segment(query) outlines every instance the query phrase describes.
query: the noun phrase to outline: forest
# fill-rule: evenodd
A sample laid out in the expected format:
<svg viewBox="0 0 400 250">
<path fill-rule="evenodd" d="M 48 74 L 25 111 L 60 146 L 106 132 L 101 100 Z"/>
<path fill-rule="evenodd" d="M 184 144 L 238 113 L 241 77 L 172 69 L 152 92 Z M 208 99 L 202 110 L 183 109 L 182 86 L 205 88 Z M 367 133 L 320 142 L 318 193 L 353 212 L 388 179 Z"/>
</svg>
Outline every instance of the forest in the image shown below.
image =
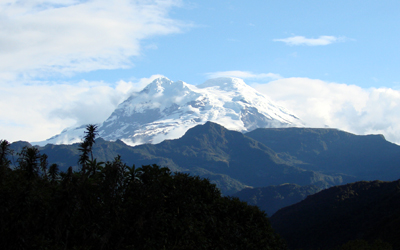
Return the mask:
<svg viewBox="0 0 400 250">
<path fill-rule="evenodd" d="M 47 155 L 40 153 L 36 147 L 24 147 L 18 154 L 18 160 L 14 166 L 8 156 L 13 153 L 9 147 L 10 143 L 5 140 L 1 140 L 0 185 L 0 244 L 3 249 L 286 249 L 285 243 L 273 230 L 265 213 L 255 206 L 250 206 L 236 198 L 222 196 L 220 190 L 206 179 L 184 173 L 172 173 L 169 169 L 155 165 L 146 165 L 141 167 L 127 166 L 118 155 L 113 161 L 99 162 L 93 157 L 92 150 L 96 135 L 96 126 L 88 125 L 83 142 L 80 145 L 79 170 L 75 171 L 70 167 L 66 172 L 60 172 L 56 164 L 48 164 Z"/>
</svg>

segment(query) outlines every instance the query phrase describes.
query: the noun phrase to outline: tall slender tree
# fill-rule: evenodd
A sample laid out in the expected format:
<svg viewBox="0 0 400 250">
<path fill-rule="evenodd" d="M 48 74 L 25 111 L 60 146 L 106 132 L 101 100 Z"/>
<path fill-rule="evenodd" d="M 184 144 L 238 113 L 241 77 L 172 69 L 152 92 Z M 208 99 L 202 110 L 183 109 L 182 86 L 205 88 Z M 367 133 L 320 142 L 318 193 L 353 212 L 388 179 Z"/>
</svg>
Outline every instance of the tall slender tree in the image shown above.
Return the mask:
<svg viewBox="0 0 400 250">
<path fill-rule="evenodd" d="M 0 167 L 8 167 L 10 163 L 9 159 L 7 157 L 14 152 L 10 149 L 10 145 L 12 145 L 6 140 L 0 140 Z"/>
<path fill-rule="evenodd" d="M 54 163 L 55 164 L 52 164 L 49 168 L 48 174 L 51 182 L 53 183 L 53 182 L 57 180 L 59 173 L 59 169 L 58 165 Z"/>
<path fill-rule="evenodd" d="M 48 161 L 48 156 L 46 154 L 42 154 L 40 157 L 40 168 L 41 174 L 43 178 L 47 179 L 47 175 Z"/>
<path fill-rule="evenodd" d="M 40 161 L 41 155 L 39 151 L 36 147 L 27 147 L 25 146 L 20 153 L 18 153 L 19 156 L 18 161 L 19 165 L 18 168 L 22 170 L 26 173 L 28 179 L 32 179 L 38 176 L 40 171 L 39 170 Z"/>
<path fill-rule="evenodd" d="M 13 154 L 13 152 L 10 148 L 10 143 L 6 140 L 0 140 L 0 185 L 2 185 L 4 180 L 6 179 L 7 172 L 10 171 L 9 165 L 10 167 L 10 161 L 8 158 L 8 156 Z"/>
<path fill-rule="evenodd" d="M 97 130 L 98 126 L 97 125 L 89 124 L 88 126 L 87 124 L 83 142 L 81 143 L 78 150 L 82 152 L 81 153 L 78 163 L 82 166 L 82 170 L 85 174 L 87 170 L 87 164 L 89 160 L 93 161 L 94 157 L 93 156 L 92 148 L 95 142 L 95 139 L 97 135 Z"/>
</svg>

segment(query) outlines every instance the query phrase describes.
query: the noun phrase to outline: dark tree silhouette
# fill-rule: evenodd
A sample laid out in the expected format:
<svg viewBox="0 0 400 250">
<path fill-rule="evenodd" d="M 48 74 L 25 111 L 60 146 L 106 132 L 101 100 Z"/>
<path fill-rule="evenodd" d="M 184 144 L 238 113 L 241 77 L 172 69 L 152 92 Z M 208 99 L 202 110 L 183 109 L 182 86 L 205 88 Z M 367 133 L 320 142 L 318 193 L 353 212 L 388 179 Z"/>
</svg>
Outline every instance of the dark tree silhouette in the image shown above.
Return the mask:
<svg viewBox="0 0 400 250">
<path fill-rule="evenodd" d="M 57 164 L 52 164 L 49 168 L 48 173 L 50 180 L 52 183 L 56 181 L 59 175 L 59 168 Z"/>
<path fill-rule="evenodd" d="M 2 185 L 4 181 L 7 177 L 8 173 L 10 170 L 10 163 L 11 163 L 8 157 L 13 154 L 13 152 L 10 148 L 10 143 L 6 140 L 0 140 L 0 185 Z"/>
<path fill-rule="evenodd" d="M 7 157 L 13 153 L 13 152 L 10 148 L 10 143 L 6 140 L 0 140 L 0 167 L 8 167 L 10 163 L 9 159 Z"/>
<path fill-rule="evenodd" d="M 30 180 L 38 176 L 39 174 L 39 168 L 41 156 L 39 151 L 37 148 L 33 147 L 29 147 L 25 146 L 20 153 L 18 153 L 19 158 L 17 160 L 19 164 L 19 169 L 23 170 L 27 176 Z"/>
<path fill-rule="evenodd" d="M 83 141 L 80 145 L 78 150 L 81 151 L 81 154 L 78 162 L 82 167 L 84 174 L 87 170 L 87 165 L 89 160 L 93 161 L 94 157 L 93 156 L 92 148 L 94 143 L 95 143 L 95 139 L 98 133 L 97 132 L 97 125 L 89 124 L 91 125 L 87 125 L 84 138 L 83 137 Z"/>
<path fill-rule="evenodd" d="M 0 246 L 4 249 L 222 249 L 286 249 L 285 245 L 273 230 L 265 213 L 234 198 L 222 197 L 219 189 L 206 179 L 181 173 L 173 173 L 167 168 L 154 165 L 148 165 L 137 168 L 127 166 L 119 156 L 105 163 L 99 162 L 92 156 L 92 148 L 96 134 L 96 126 L 88 126 L 88 130 L 80 148 L 81 153 L 79 161 L 83 166 L 78 172 L 74 172 L 71 167 L 64 173 L 59 173 L 58 166 L 53 164 L 48 168 L 47 156 L 41 155 L 37 148 L 25 146 L 19 155 L 18 164 L 15 169 L 8 168 L 9 175 L 0 186 Z M 6 158 L 9 151 L 5 142 L 3 151 Z"/>
</svg>

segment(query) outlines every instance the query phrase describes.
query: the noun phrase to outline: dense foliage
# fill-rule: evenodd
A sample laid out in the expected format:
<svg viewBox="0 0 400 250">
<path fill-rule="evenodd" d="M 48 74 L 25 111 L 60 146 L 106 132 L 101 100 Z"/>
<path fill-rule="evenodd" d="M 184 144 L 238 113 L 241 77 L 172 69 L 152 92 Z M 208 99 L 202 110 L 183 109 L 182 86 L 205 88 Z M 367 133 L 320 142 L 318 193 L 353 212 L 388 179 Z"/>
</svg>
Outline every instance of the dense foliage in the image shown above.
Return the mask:
<svg viewBox="0 0 400 250">
<path fill-rule="evenodd" d="M 18 155 L 17 165 L 12 166 L 6 155 L 11 154 L 8 141 L 1 140 L 0 163 L 0 243 L 2 249 L 285 249 L 285 245 L 272 229 L 266 215 L 255 206 L 250 206 L 236 198 L 222 197 L 220 191 L 206 179 L 181 173 L 172 174 L 168 168 L 162 168 L 156 165 L 146 165 L 139 168 L 130 167 L 123 163 L 120 156 L 115 157 L 113 161 L 99 162 L 92 157 L 91 150 L 94 142 L 95 128 L 88 128 L 85 140 L 80 146 L 79 171 L 73 171 L 71 167 L 65 172 L 60 172 L 55 164 L 49 166 L 46 155 L 41 153 L 34 147 L 25 147 Z"/>
</svg>

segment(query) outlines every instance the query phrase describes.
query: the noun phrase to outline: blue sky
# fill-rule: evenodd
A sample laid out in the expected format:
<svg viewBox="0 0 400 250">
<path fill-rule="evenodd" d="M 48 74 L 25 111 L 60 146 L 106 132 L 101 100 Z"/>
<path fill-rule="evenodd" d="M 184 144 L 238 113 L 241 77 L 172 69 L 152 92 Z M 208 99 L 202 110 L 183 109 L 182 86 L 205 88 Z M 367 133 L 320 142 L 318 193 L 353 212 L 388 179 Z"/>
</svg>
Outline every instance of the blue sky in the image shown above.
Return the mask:
<svg viewBox="0 0 400 250">
<path fill-rule="evenodd" d="M 59 133 L 63 128 L 88 123 L 101 122 L 133 91 L 139 90 L 157 76 L 165 76 L 173 80 L 182 80 L 191 84 L 200 84 L 209 78 L 221 76 L 233 76 L 238 77 L 292 111 L 312 127 L 334 127 L 358 134 L 381 133 L 389 140 L 400 144 L 400 60 L 400 2 L 387 0 L 377 1 L 316 1 L 238 1 L 192 1 L 178 0 L 140 1 L 116 0 L 111 2 L 103 0 L 80 1 L 76 0 L 33 0 L 25 1 L 3 0 L 0 4 L 0 96 L 0 138 L 10 140 L 40 141 Z"/>
<path fill-rule="evenodd" d="M 83 77 L 90 79 L 116 81 L 122 78 L 128 81 L 130 77 L 147 77 L 155 73 L 182 80 L 195 84 L 204 81 L 208 72 L 238 70 L 256 73 L 272 72 L 287 77 L 306 77 L 358 85 L 364 87 L 397 87 L 400 83 L 398 71 L 400 64 L 399 28 L 400 20 L 398 13 L 400 6 L 398 1 L 319 1 L 199 1 L 185 2 L 181 8 L 175 8 L 169 13 L 170 17 L 183 22 L 190 27 L 183 28 L 181 33 L 147 39 L 143 41 L 143 47 L 156 46 L 154 50 L 143 50 L 141 56 L 132 60 L 135 65 L 132 69 L 113 72 L 94 72 L 83 75 L 78 75 L 76 79 Z M 310 47 L 306 44 L 293 45 L 276 40 L 299 36 L 309 39 L 317 39 L 322 36 L 330 36 L 336 38 L 331 44 Z"/>
</svg>

